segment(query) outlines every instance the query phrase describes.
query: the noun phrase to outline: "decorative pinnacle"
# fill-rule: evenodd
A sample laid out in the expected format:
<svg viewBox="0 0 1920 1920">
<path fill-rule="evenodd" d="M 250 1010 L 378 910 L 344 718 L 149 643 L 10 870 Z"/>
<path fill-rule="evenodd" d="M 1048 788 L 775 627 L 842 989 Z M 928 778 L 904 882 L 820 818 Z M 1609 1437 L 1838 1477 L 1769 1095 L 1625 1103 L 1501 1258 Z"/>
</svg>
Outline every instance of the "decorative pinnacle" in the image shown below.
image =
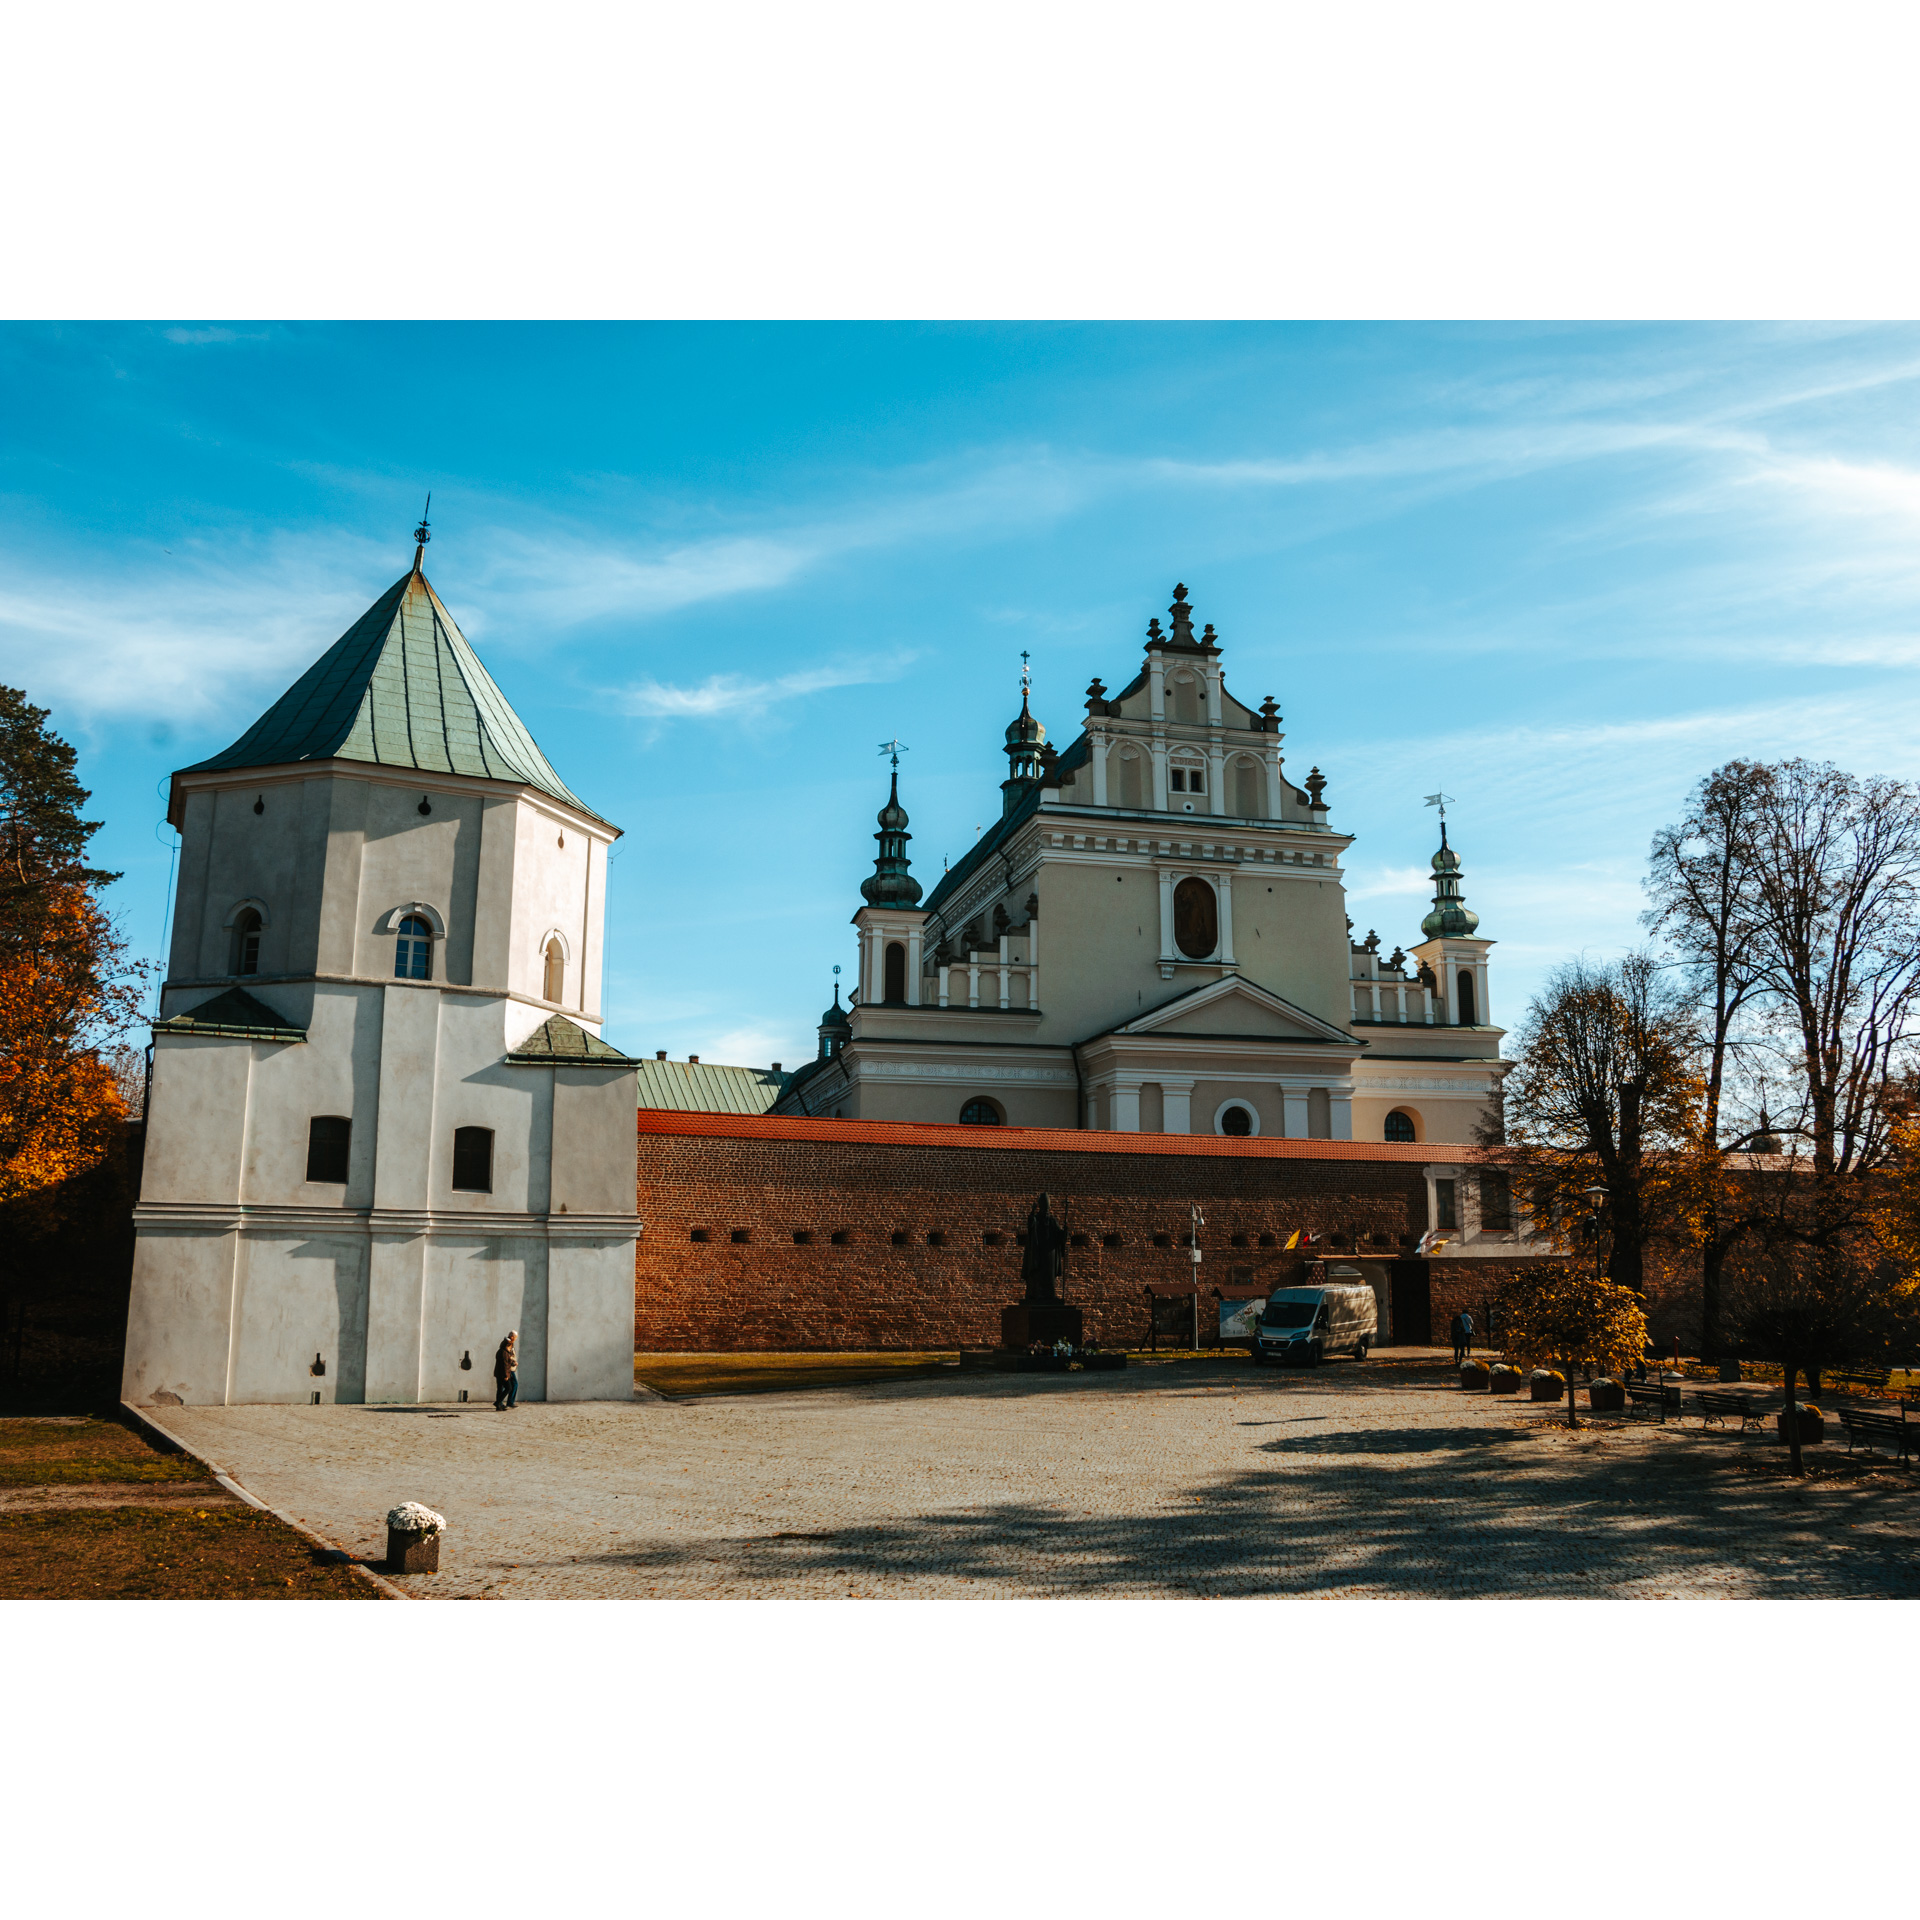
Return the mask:
<svg viewBox="0 0 1920 1920">
<path fill-rule="evenodd" d="M 892 767 L 898 768 L 900 753 L 909 750 L 906 745 L 895 738 L 879 745 L 879 754 L 884 757 L 891 756 Z"/>
<path fill-rule="evenodd" d="M 424 547 L 430 540 L 430 522 L 429 518 L 431 495 L 429 490 L 420 521 L 413 533 L 416 543 L 416 552 L 413 571 L 418 572 L 421 566 Z"/>
</svg>

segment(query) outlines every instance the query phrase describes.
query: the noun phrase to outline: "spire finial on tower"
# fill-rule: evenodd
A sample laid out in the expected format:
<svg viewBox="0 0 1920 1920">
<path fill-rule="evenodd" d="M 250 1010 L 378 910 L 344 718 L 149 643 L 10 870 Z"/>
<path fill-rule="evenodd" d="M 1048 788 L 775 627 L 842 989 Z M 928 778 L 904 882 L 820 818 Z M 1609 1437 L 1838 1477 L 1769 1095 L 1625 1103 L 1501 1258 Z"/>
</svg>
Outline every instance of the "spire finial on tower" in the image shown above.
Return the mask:
<svg viewBox="0 0 1920 1920">
<path fill-rule="evenodd" d="M 431 499 L 431 494 L 429 489 L 421 518 L 414 532 L 416 543 L 416 553 L 414 558 L 413 571 L 417 573 L 421 571 L 424 547 L 430 540 L 430 522 L 429 518 Z"/>
<path fill-rule="evenodd" d="M 1425 797 L 1424 805 L 1438 807 L 1441 827 L 1441 844 L 1443 849 L 1447 848 L 1446 827 L 1446 807 L 1453 797 L 1439 792 Z"/>
</svg>

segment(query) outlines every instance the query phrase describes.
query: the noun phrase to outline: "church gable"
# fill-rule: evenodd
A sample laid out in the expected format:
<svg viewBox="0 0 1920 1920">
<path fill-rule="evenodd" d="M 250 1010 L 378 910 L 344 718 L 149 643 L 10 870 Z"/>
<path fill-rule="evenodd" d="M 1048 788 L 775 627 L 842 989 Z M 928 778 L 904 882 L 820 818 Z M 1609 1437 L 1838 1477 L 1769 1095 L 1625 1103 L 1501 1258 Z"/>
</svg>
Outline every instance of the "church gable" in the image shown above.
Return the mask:
<svg viewBox="0 0 1920 1920">
<path fill-rule="evenodd" d="M 1236 976 L 1209 983 L 1114 1030 L 1127 1035 L 1270 1037 L 1279 1040 L 1349 1043 L 1350 1035 L 1272 993 Z"/>
</svg>

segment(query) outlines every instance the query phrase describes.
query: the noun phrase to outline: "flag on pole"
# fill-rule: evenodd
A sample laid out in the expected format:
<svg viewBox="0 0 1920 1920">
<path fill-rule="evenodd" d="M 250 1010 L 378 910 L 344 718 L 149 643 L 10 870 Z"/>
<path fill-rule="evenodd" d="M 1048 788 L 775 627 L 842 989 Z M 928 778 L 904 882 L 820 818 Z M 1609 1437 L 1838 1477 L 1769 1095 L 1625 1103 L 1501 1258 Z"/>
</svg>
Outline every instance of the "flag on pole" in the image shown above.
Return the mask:
<svg viewBox="0 0 1920 1920">
<path fill-rule="evenodd" d="M 1437 1250 L 1449 1243 L 1450 1236 L 1437 1230 L 1430 1230 L 1419 1241 L 1416 1251 L 1417 1256 L 1424 1256 Z"/>
<path fill-rule="evenodd" d="M 1286 1242 L 1284 1250 L 1293 1251 L 1300 1244 L 1301 1236 L 1300 1230 L 1295 1230 Z"/>
</svg>

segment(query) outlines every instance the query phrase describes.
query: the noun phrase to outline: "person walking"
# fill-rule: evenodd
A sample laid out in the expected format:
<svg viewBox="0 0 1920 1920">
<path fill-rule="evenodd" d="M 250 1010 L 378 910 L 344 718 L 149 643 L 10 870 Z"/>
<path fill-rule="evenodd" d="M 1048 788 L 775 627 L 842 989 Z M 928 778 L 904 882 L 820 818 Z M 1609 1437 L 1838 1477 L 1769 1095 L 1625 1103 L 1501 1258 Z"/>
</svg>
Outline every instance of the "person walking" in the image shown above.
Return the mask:
<svg viewBox="0 0 1920 1920">
<path fill-rule="evenodd" d="M 509 1410 L 517 1406 L 517 1330 L 510 1330 L 497 1349 L 494 1364 L 494 1375 L 496 1382 L 495 1410 Z"/>
<path fill-rule="evenodd" d="M 1456 1312 L 1450 1324 L 1454 1365 L 1463 1364 L 1469 1350 L 1468 1317 L 1464 1311 Z"/>
<path fill-rule="evenodd" d="M 1461 1359 L 1472 1358 L 1475 1327 L 1470 1311 L 1463 1309 L 1459 1316 L 1459 1337 L 1462 1349 Z"/>
</svg>

